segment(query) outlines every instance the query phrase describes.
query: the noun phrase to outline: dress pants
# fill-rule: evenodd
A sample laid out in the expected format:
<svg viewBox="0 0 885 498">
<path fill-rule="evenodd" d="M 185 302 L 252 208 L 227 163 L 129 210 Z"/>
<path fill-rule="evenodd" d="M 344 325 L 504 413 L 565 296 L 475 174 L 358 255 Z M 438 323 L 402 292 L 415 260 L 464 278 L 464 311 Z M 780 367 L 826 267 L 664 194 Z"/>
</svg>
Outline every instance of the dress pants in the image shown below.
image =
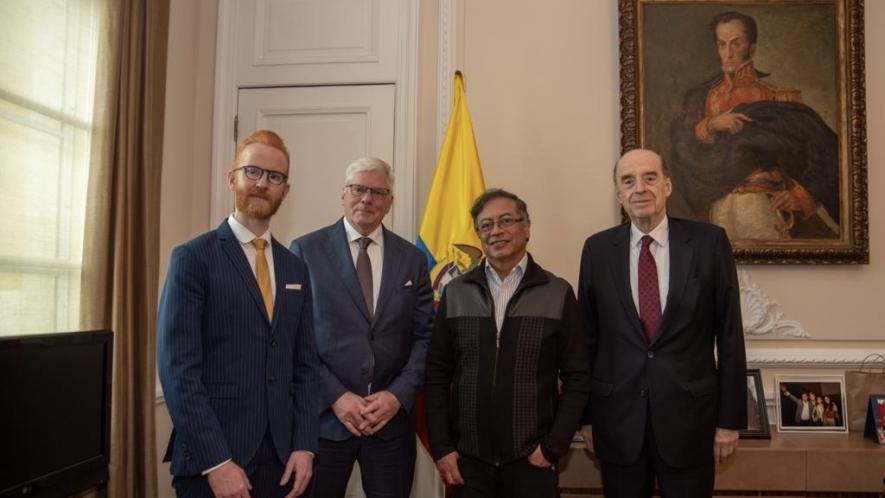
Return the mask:
<svg viewBox="0 0 885 498">
<path fill-rule="evenodd" d="M 558 472 L 556 466 L 541 468 L 531 465 L 526 458 L 498 466 L 493 465 L 468 456 L 462 456 L 458 461 L 459 469 L 465 484 L 452 487 L 452 498 L 558 498 Z"/>
<path fill-rule="evenodd" d="M 285 486 L 280 486 L 279 482 L 282 477 L 286 465 L 279 460 L 272 439 L 269 426 L 255 456 L 244 468 L 252 488 L 249 495 L 256 498 L 283 498 L 292 488 L 295 479 L 293 475 Z M 199 475 L 186 477 L 174 476 L 172 483 L 178 498 L 213 498 L 214 496 L 206 476 Z"/>
<path fill-rule="evenodd" d="M 414 430 L 410 430 L 385 440 L 375 436 L 352 437 L 343 441 L 320 439 L 319 452 L 315 460 L 314 475 L 306 494 L 309 498 L 343 498 L 355 463 L 359 462 L 363 489 L 367 498 L 408 498 L 411 491 L 416 455 L 416 442 Z"/>
<path fill-rule="evenodd" d="M 709 453 L 710 457 L 709 462 L 701 465 L 688 467 L 673 467 L 664 462 L 659 454 L 649 413 L 648 414 L 643 446 L 637 461 L 627 465 L 620 465 L 600 460 L 604 494 L 606 498 L 651 498 L 656 478 L 662 498 L 710 498 L 713 492 L 715 469 L 712 446 Z"/>
</svg>

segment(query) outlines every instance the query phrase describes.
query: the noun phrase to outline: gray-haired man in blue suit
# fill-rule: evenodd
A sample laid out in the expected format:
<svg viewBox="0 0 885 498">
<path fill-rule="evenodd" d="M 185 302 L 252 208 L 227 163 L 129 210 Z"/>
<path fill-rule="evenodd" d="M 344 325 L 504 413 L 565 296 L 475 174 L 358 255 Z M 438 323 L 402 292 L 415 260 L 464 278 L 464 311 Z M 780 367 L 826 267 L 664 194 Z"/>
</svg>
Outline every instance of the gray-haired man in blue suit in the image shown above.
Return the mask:
<svg viewBox="0 0 885 498">
<path fill-rule="evenodd" d="M 432 316 L 432 294 L 424 255 L 412 244 L 383 227 L 382 220 L 391 207 L 393 178 L 390 166 L 380 159 L 364 158 L 351 163 L 346 171 L 342 199 L 344 217 L 332 225 L 295 240 L 291 246 L 292 252 L 304 258 L 309 267 L 314 298 L 315 331 L 321 364 L 319 376 L 320 446 L 313 482 L 308 493 L 312 497 L 343 498 L 354 461 L 359 462 L 366 497 L 407 497 L 411 488 L 416 451 L 413 410 L 416 393 L 423 386 L 426 353 Z"/>
<path fill-rule="evenodd" d="M 236 197 L 235 210 L 220 226 L 174 249 L 159 307 L 158 326 L 158 370 L 174 428 L 164 460 L 171 461 L 173 484 L 179 497 L 294 497 L 302 494 L 312 476 L 314 455 L 318 449 L 316 403 L 318 361 L 312 325 L 312 303 L 309 279 L 305 263 L 270 236 L 269 222 L 288 192 L 289 155 L 281 138 L 272 132 L 260 129 L 241 143 L 228 176 L 229 187 Z"/>
</svg>

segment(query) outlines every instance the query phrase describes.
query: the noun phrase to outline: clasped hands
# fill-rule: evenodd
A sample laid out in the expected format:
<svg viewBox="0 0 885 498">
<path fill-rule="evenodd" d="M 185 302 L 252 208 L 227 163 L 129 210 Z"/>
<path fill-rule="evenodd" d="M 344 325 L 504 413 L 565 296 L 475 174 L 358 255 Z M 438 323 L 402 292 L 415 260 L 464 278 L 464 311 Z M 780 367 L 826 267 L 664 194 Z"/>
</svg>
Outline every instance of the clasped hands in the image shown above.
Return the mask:
<svg viewBox="0 0 885 498">
<path fill-rule="evenodd" d="M 377 392 L 365 397 L 361 397 L 349 391 L 340 396 L 332 406 L 334 413 L 349 432 L 358 437 L 373 435 L 383 428 L 398 412 L 401 405 L 398 399 L 389 391 L 385 390 Z"/>
</svg>

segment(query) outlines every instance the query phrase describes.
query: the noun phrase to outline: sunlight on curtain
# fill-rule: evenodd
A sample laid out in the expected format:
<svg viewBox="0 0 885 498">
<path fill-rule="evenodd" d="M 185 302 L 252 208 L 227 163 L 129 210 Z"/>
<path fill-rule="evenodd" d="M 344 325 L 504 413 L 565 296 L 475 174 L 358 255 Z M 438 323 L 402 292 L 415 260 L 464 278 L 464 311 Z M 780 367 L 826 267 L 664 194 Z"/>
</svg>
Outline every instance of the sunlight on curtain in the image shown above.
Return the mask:
<svg viewBox="0 0 885 498">
<path fill-rule="evenodd" d="M 81 260 L 96 68 L 99 11 L 94 0 L 2 0 L 0 4 L 0 335 L 76 330 L 79 320 Z"/>
</svg>

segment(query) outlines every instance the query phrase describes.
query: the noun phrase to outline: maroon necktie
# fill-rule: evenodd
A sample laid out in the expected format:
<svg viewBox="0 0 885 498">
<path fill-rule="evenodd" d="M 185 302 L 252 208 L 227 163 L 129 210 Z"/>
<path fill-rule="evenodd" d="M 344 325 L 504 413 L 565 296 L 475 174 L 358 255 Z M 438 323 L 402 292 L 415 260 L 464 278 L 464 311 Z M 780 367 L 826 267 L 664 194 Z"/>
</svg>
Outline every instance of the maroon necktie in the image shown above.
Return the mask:
<svg viewBox="0 0 885 498">
<path fill-rule="evenodd" d="M 648 246 L 655 240 L 650 236 L 645 234 L 642 238 L 642 245 L 639 256 L 638 265 L 638 294 L 640 317 L 644 327 L 646 336 L 650 343 L 654 338 L 661 320 L 661 305 L 657 270 L 655 261 Z"/>
<path fill-rule="evenodd" d="M 359 250 L 356 265 L 356 270 L 362 293 L 366 304 L 369 317 L 373 316 L 373 280 L 371 262 L 368 255 L 367 250 L 368 245 L 373 241 L 367 237 L 358 238 Z"/>
</svg>

